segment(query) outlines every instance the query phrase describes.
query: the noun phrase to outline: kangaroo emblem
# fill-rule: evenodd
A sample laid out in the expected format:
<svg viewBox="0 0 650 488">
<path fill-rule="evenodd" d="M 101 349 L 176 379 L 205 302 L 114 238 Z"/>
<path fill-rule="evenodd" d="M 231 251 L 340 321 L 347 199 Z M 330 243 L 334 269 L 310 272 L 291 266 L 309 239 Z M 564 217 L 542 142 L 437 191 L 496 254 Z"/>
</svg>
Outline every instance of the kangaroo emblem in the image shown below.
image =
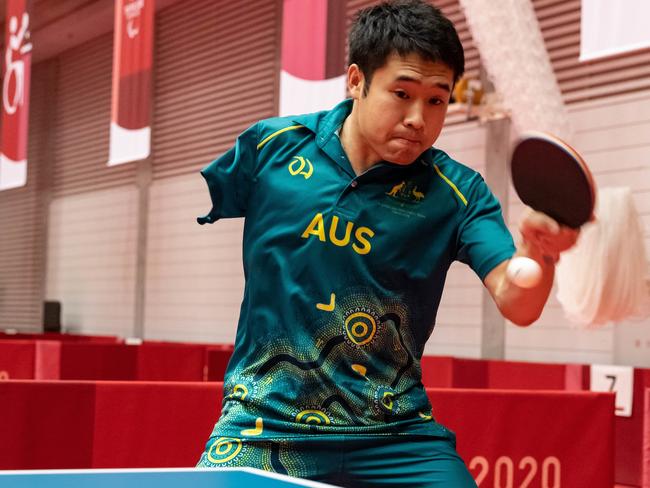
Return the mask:
<svg viewBox="0 0 650 488">
<path fill-rule="evenodd" d="M 412 191 L 411 193 L 415 198 L 418 201 L 422 200 L 424 198 L 424 194 L 422 192 L 418 191 L 416 186 Z"/>
<path fill-rule="evenodd" d="M 402 182 L 396 185 L 392 188 L 390 192 L 387 193 L 387 195 L 391 196 L 395 196 L 403 189 L 405 185 L 405 181 L 402 181 Z"/>
</svg>

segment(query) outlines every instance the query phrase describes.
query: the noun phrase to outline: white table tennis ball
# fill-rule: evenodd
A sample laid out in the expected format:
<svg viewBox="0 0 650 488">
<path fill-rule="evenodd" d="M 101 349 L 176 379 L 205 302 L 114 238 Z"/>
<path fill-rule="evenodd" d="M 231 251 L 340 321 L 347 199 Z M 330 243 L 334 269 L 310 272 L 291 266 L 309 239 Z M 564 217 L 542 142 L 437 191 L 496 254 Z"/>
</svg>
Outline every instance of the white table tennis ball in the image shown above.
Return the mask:
<svg viewBox="0 0 650 488">
<path fill-rule="evenodd" d="M 542 277 L 542 270 L 540 265 L 533 259 L 526 257 L 516 257 L 511 259 L 507 267 L 506 274 L 510 281 L 519 287 L 524 288 L 531 288 L 537 285 L 540 281 Z"/>
</svg>

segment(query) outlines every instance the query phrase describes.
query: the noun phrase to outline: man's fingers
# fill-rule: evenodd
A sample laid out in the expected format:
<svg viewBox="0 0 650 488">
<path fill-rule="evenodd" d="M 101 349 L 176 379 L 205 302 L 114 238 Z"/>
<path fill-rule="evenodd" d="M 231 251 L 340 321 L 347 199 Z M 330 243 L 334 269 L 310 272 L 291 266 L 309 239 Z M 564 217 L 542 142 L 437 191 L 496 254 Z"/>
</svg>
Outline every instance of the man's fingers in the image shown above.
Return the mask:
<svg viewBox="0 0 650 488">
<path fill-rule="evenodd" d="M 561 230 L 561 226 L 553 219 L 547 215 L 536 211 L 530 210 L 524 217 L 521 223 L 521 228 L 522 232 L 530 230 L 530 231 L 541 232 L 551 234 L 558 234 Z"/>
<path fill-rule="evenodd" d="M 533 245 L 545 254 L 554 256 L 572 247 L 577 241 L 579 234 L 579 230 L 563 226 L 559 224 L 552 218 L 542 213 L 530 210 L 524 217 L 520 225 L 520 231 L 524 240 Z"/>
</svg>

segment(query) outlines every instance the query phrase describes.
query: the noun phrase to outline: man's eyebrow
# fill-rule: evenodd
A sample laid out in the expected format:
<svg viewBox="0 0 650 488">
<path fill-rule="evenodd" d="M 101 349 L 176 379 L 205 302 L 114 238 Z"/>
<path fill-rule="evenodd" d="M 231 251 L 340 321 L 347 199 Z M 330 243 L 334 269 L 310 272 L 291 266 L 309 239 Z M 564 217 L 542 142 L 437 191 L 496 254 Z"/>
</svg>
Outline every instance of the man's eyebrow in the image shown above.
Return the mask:
<svg viewBox="0 0 650 488">
<path fill-rule="evenodd" d="M 407 75 L 400 75 L 394 80 L 396 81 L 400 81 L 411 82 L 415 83 L 422 84 L 421 80 Z M 448 92 L 452 91 L 451 90 L 451 88 L 448 83 L 440 82 L 435 84 L 433 85 Z"/>
</svg>

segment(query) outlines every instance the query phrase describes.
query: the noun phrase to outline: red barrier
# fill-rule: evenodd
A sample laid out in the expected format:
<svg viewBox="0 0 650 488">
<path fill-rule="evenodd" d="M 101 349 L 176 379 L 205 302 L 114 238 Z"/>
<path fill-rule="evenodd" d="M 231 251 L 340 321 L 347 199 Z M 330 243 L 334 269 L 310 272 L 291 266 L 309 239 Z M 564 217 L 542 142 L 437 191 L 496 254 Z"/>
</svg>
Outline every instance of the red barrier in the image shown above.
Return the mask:
<svg viewBox="0 0 650 488">
<path fill-rule="evenodd" d="M 95 416 L 94 401 L 95 385 L 90 383 L 23 381 L 0 382 L 0 440 L 0 469 L 89 468 L 92 464 L 93 442 L 93 425 Z"/>
<path fill-rule="evenodd" d="M 137 376 L 137 346 L 132 346 L 121 344 L 85 343 L 63 342 L 61 346 L 60 379 L 71 380 L 135 380 Z"/>
<path fill-rule="evenodd" d="M 487 387 L 487 372 L 486 361 L 476 359 L 465 359 L 442 356 L 423 356 L 421 359 L 422 379 L 422 383 L 427 387 L 482 388 Z"/>
<path fill-rule="evenodd" d="M 3 420 L 0 429 L 0 469 L 33 469 L 155 467 L 189 467 L 195 465 L 217 417 L 223 387 L 213 383 L 194 383 L 78 382 L 0 381 L 0 416 Z"/>
<path fill-rule="evenodd" d="M 645 412 L 648 407 L 645 398 L 646 389 L 650 387 L 650 369 L 634 369 L 632 417 L 616 417 L 616 452 L 615 456 L 616 470 L 616 482 L 624 485 L 643 486 L 643 449 L 644 441 L 643 432 Z"/>
<path fill-rule="evenodd" d="M 588 366 L 576 364 L 555 364 L 509 361 L 487 360 L 487 387 L 493 389 L 517 389 L 540 390 L 557 390 L 572 391 L 589 390 L 589 373 Z"/>
<path fill-rule="evenodd" d="M 34 378 L 35 373 L 36 341 L 2 341 L 0 344 L 0 379 L 23 379 Z"/>
<path fill-rule="evenodd" d="M 73 382 L 9 381 L 0 383 L 0 411 L 3 420 L 0 447 L 0 469 L 95 468 L 186 466 L 194 465 L 219 414 L 223 386 L 217 383 Z M 457 433 L 459 451 L 483 486 L 527 486 L 531 488 L 553 486 L 611 488 L 613 479 L 613 458 L 612 453 L 614 401 L 612 394 L 544 392 L 497 392 L 485 390 L 432 390 L 427 391 L 433 402 L 437 418 Z"/>
<path fill-rule="evenodd" d="M 63 343 L 61 353 L 61 379 L 80 380 L 122 380 L 165 381 L 202 381 L 204 377 L 204 367 L 206 363 L 206 345 L 171 343 L 146 343 L 140 345 L 85 343 Z"/>
<path fill-rule="evenodd" d="M 643 480 L 640 485 L 644 488 L 650 488 L 650 388 L 645 388 L 645 397 L 643 423 L 643 465 L 642 469 L 643 475 Z"/>
<path fill-rule="evenodd" d="M 225 369 L 233 349 L 232 345 L 216 345 L 146 341 L 142 344 L 132 345 L 105 342 L 6 340 L 0 342 L 0 379 L 54 379 L 77 380 L 123 380 L 162 381 L 202 381 L 206 379 L 212 381 L 223 380 Z"/>
<path fill-rule="evenodd" d="M 518 486 L 537 487 L 569 487 L 612 488 L 614 480 L 614 395 L 607 393 L 590 393 L 472 390 L 455 390 L 427 389 L 436 419 L 457 433 L 459 455 L 463 457 L 480 487 Z"/>
<path fill-rule="evenodd" d="M 42 380 L 52 380 L 60 378 L 60 369 L 61 343 L 56 341 L 36 341 L 36 349 L 34 378 Z"/>
<path fill-rule="evenodd" d="M 223 381 L 228 363 L 232 355 L 233 350 L 233 346 L 229 345 L 210 345 L 206 351 L 206 377 L 207 381 Z"/>
<path fill-rule="evenodd" d="M 58 379 L 59 373 L 60 343 L 54 341 L 6 340 L 0 342 L 0 380 L 15 379 Z"/>
<path fill-rule="evenodd" d="M 175 343 L 152 343 L 146 342 L 139 346 L 129 346 L 137 348 L 137 371 L 136 376 L 138 380 L 147 381 L 203 381 L 205 377 L 207 345 Z"/>
<path fill-rule="evenodd" d="M 101 336 L 77 334 L 48 332 L 44 333 L 24 333 L 18 332 L 14 333 L 0 332 L 0 340 L 46 340 L 67 342 L 120 343 L 124 341 L 116 336 Z"/>
<path fill-rule="evenodd" d="M 190 383 L 158 382 L 153 383 L 112 382 L 98 385 L 95 400 L 94 448 L 92 468 L 147 467 L 190 467 L 196 464 L 217 418 L 216 413 L 223 393 L 221 384 L 200 382 Z"/>
</svg>

